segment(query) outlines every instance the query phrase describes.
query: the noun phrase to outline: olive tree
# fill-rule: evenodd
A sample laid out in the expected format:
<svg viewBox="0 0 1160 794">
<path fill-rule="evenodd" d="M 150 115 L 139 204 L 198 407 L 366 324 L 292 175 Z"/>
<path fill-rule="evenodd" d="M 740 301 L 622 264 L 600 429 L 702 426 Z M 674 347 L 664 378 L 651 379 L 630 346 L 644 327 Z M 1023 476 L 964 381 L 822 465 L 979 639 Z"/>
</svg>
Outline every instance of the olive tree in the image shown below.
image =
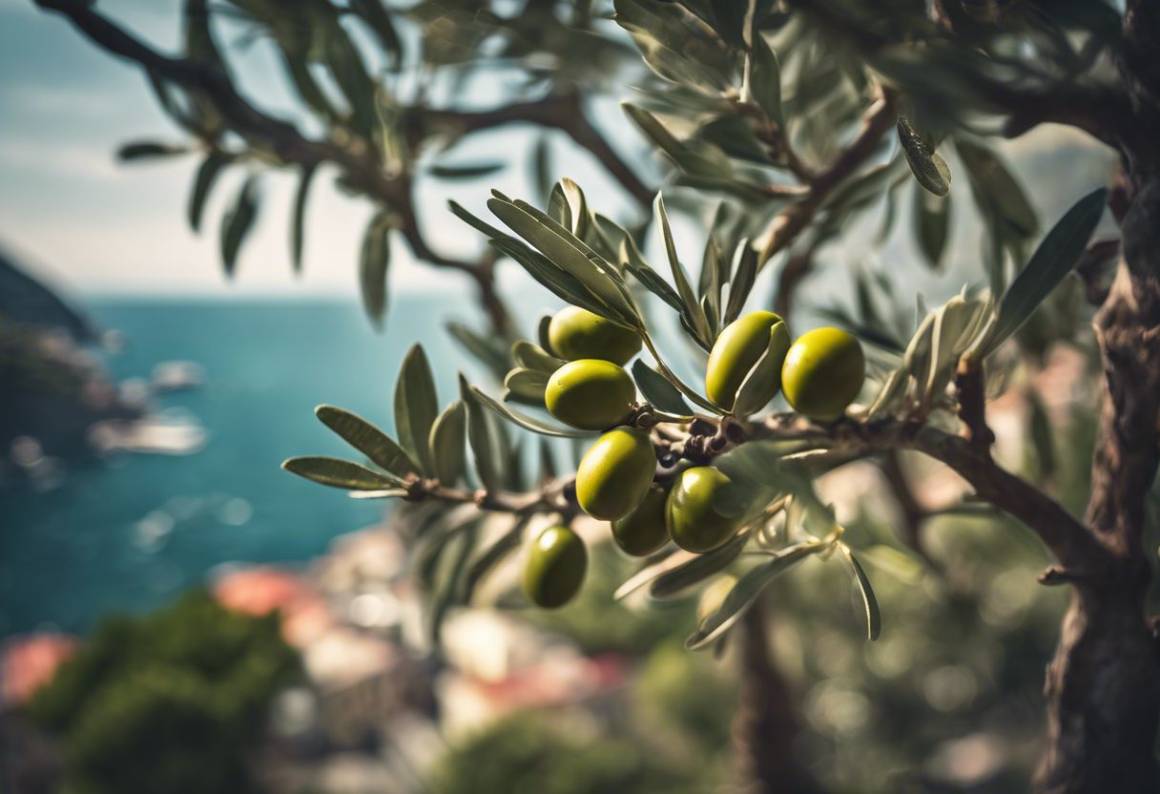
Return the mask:
<svg viewBox="0 0 1160 794">
<path fill-rule="evenodd" d="M 857 459 L 879 461 L 907 519 L 899 537 L 921 555 L 923 514 L 898 455 L 914 451 L 959 474 L 986 503 L 1030 527 L 1056 560 L 1040 581 L 1070 587 L 1071 599 L 1046 676 L 1047 734 L 1035 786 L 1044 792 L 1155 791 L 1160 784 L 1155 752 L 1160 705 L 1157 647 L 1144 602 L 1152 571 L 1144 539 L 1160 429 L 1160 60 L 1160 10 L 1153 3 L 1084 1 L 625 0 L 603 3 L 347 0 L 185 2 L 184 48 L 165 55 L 82 0 L 38 0 L 99 46 L 141 66 L 188 143 L 137 142 L 121 150 L 126 159 L 197 153 L 204 158 L 191 193 L 190 220 L 196 229 L 213 180 L 226 167 L 245 167 L 252 175 L 221 222 L 222 260 L 229 273 L 257 211 L 255 181 L 263 170 L 296 170 L 302 184 L 291 212 L 292 249 L 299 265 L 309 186 L 320 165 L 335 167 L 340 187 L 375 204 L 358 268 L 364 301 L 373 318 L 385 311 L 388 239 L 396 234 L 427 265 L 460 271 L 474 283 L 491 327 L 454 332 L 502 381 L 502 391 L 463 379 L 456 399 L 438 402 L 430 363 L 419 346 L 405 358 L 395 396 L 395 438 L 338 407 L 322 406 L 317 416 L 370 461 L 292 458 L 286 469 L 361 498 L 400 498 L 414 511 L 434 626 L 509 555 L 526 546 L 525 597 L 547 607 L 568 600 L 588 557 L 568 525 L 583 512 L 611 521 L 623 549 L 648 556 L 616 597 L 643 588 L 659 599 L 735 574 L 687 642 L 692 649 L 719 647 L 736 633 L 742 667 L 741 748 L 749 772 L 765 791 L 818 790 L 789 743 L 796 728 L 787 693 L 765 652 L 763 588 L 806 558 L 845 565 L 863 597 L 868 638 L 874 640 L 884 622 L 865 569 L 812 481 Z M 1087 511 L 1073 516 L 1046 487 L 1002 468 L 993 457 L 986 405 L 1052 341 L 1080 336 L 1089 311 L 1102 367 L 1102 407 Z M 485 177 L 492 165 L 442 166 L 443 151 L 464 137 L 516 122 L 562 133 L 593 156 L 649 214 L 646 218 L 611 219 L 569 178 L 535 203 L 493 192 L 485 219 L 452 202 L 451 211 L 489 243 L 474 262 L 442 255 L 426 241 L 412 198 L 419 178 Z M 855 273 L 856 309 L 829 312 L 838 326 L 794 336 L 797 287 L 855 227 L 880 223 L 879 243 L 901 218 L 904 195 L 923 259 L 937 268 L 951 238 L 950 182 L 960 172 L 985 230 L 970 283 L 943 305 L 903 321 L 914 298 L 903 280 Z M 1048 123 L 1078 128 L 1119 156 L 1118 175 L 1044 226 L 994 143 Z M 703 224 L 705 246 L 695 278 L 681 261 L 664 200 L 638 177 L 591 118 L 594 95 L 630 96 L 616 85 L 627 75 L 639 86 L 623 111 L 669 166 L 663 196 Z M 302 106 L 293 122 L 275 115 L 246 93 L 219 39 L 223 30 L 272 45 Z M 510 261 L 571 308 L 528 331 L 518 328 L 495 287 L 496 267 Z M 532 479 L 519 472 L 523 430 L 547 438 L 596 439 L 572 474 L 558 472 L 552 444 L 541 444 L 542 471 Z M 517 72 L 509 102 L 480 110 L 464 89 L 479 69 Z M 690 352 L 707 366 L 703 387 L 672 363 Z M 768 272 L 774 281 L 771 313 L 753 287 Z M 1118 233 L 1091 240 L 1107 209 Z M 644 256 L 648 234 L 661 238 L 659 263 Z M 633 71 L 632 41 L 649 72 Z M 779 389 L 791 410 L 769 410 Z M 679 339 L 663 333 L 667 319 L 679 324 Z"/>
</svg>

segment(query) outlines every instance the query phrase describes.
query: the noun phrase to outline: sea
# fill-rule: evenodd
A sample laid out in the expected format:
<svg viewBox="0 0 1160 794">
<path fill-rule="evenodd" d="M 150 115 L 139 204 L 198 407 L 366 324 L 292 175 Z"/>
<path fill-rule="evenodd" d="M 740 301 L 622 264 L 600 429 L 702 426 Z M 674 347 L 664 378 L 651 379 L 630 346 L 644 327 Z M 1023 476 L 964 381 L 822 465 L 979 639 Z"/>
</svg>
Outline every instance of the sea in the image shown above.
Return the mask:
<svg viewBox="0 0 1160 794">
<path fill-rule="evenodd" d="M 421 340 L 434 366 L 442 404 L 454 399 L 458 369 L 481 374 L 441 326 L 449 317 L 478 323 L 469 301 L 427 294 L 396 300 L 383 331 L 375 331 L 354 300 L 283 301 L 110 299 L 89 302 L 85 308 L 101 327 L 118 331 L 125 341 L 120 351 L 101 355 L 117 380 L 147 379 L 157 363 L 179 360 L 194 362 L 205 371 L 205 383 L 197 389 L 158 396 L 155 407 L 162 415 L 199 423 L 207 435 L 202 450 L 186 455 L 118 453 L 108 460 L 70 469 L 56 488 L 0 493 L 0 638 L 37 630 L 86 633 L 107 613 L 147 611 L 168 602 L 183 590 L 202 582 L 215 567 L 232 563 L 301 564 L 325 552 L 334 538 L 380 521 L 389 504 L 352 500 L 342 491 L 318 486 L 280 470 L 280 461 L 293 455 L 322 454 L 358 457 L 314 418 L 313 407 L 324 402 L 346 407 L 391 431 L 395 374 L 409 346 Z"/>
</svg>

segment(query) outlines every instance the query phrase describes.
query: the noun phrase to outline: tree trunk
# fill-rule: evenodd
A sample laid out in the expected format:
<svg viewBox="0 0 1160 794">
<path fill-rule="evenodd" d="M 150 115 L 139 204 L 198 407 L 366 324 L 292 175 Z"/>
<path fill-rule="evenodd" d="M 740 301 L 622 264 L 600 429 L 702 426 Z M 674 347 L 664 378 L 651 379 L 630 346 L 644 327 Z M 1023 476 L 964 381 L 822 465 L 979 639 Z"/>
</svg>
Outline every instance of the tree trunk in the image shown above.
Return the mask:
<svg viewBox="0 0 1160 794">
<path fill-rule="evenodd" d="M 1160 63 L 1155 56 L 1160 40 L 1160 4 L 1143 0 L 1127 0 L 1123 36 L 1117 55 L 1122 81 L 1132 107 L 1134 122 L 1120 133 L 1129 202 L 1121 222 L 1122 255 L 1113 284 L 1094 322 L 1106 379 L 1106 390 L 1092 471 L 1092 490 L 1085 523 L 1108 553 L 1105 561 L 1060 561 L 1074 569 L 1075 590 L 1062 627 L 1057 653 L 1047 672 L 1048 725 L 1047 744 L 1036 781 L 1041 793 L 1080 794 L 1089 792 L 1152 793 L 1160 791 L 1160 769 L 1156 757 L 1157 730 L 1160 723 L 1160 654 L 1143 607 L 1151 571 L 1143 541 L 1148 491 L 1153 487 L 1160 455 Z"/>
<path fill-rule="evenodd" d="M 768 644 L 768 614 L 760 600 L 742 617 L 742 622 L 731 638 L 738 643 L 738 658 L 740 666 L 740 683 L 739 702 L 733 722 L 734 751 L 740 779 L 747 794 L 823 794 L 824 790 L 802 763 L 798 742 L 800 730 L 795 703 L 787 683 L 771 659 Z"/>
<path fill-rule="evenodd" d="M 1047 672 L 1048 728 L 1046 749 L 1037 778 L 1038 791 L 1053 794 L 1080 794 L 1089 792 L 1152 793 L 1160 791 L 1160 772 L 1155 753 L 1160 711 L 1160 656 L 1143 608 L 1150 572 L 1143 543 L 1147 496 L 1157 472 L 1160 410 L 1160 177 L 1150 170 L 1133 175 L 1133 197 L 1122 223 L 1123 257 L 1109 295 L 1097 315 L 1095 324 L 1107 385 L 1092 473 L 1092 491 L 1087 516 L 1089 529 L 1107 551 L 1107 560 L 1062 561 L 1072 570 L 1075 590 L 1063 624 L 1057 652 Z"/>
</svg>

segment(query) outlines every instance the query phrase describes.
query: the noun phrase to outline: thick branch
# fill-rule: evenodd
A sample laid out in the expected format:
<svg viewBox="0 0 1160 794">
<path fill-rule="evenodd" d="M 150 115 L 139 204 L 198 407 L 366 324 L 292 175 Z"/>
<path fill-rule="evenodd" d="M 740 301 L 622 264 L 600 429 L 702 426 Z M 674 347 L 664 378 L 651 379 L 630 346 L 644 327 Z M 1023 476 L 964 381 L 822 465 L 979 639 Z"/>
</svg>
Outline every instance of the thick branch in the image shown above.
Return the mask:
<svg viewBox="0 0 1160 794">
<path fill-rule="evenodd" d="M 773 415 L 752 430 L 754 438 L 815 441 L 822 460 L 837 462 L 903 449 L 916 450 L 945 464 L 971 484 L 980 497 L 1026 524 L 1064 565 L 1102 574 L 1107 564 L 1107 553 L 1081 523 L 1052 498 L 1033 485 L 1000 467 L 988 454 L 966 439 L 917 422 L 882 419 L 840 422 L 828 427 L 813 425 L 793 415 Z"/>
</svg>

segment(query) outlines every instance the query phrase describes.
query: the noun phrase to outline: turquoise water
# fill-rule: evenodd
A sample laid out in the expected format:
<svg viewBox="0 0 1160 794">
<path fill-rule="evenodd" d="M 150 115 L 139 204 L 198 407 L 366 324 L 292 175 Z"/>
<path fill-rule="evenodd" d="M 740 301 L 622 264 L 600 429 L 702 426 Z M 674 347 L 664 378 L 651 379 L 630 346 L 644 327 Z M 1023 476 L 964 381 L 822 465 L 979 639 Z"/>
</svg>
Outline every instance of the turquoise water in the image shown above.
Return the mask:
<svg viewBox="0 0 1160 794">
<path fill-rule="evenodd" d="M 334 537 L 375 522 L 385 504 L 351 501 L 343 492 L 316 486 L 280 471 L 280 460 L 295 454 L 343 454 L 344 445 L 312 417 L 313 406 L 324 401 L 345 406 L 389 428 L 395 372 L 411 343 L 422 340 L 436 367 L 441 400 L 450 401 L 461 356 L 440 325 L 449 315 L 447 300 L 431 297 L 396 302 L 385 333 L 374 333 L 355 303 L 105 301 L 88 307 L 98 323 L 126 334 L 126 348 L 107 362 L 117 378 L 147 377 L 156 363 L 180 358 L 198 362 L 206 370 L 207 384 L 199 390 L 162 397 L 160 409 L 190 412 L 210 434 L 204 450 L 189 456 L 120 455 L 108 463 L 72 471 L 61 487 L 46 493 L 0 494 L 0 636 L 47 627 L 79 632 L 88 629 L 101 614 L 114 610 L 145 610 L 165 602 L 182 589 L 199 582 L 213 566 L 230 561 L 304 561 L 323 552 Z"/>
</svg>

